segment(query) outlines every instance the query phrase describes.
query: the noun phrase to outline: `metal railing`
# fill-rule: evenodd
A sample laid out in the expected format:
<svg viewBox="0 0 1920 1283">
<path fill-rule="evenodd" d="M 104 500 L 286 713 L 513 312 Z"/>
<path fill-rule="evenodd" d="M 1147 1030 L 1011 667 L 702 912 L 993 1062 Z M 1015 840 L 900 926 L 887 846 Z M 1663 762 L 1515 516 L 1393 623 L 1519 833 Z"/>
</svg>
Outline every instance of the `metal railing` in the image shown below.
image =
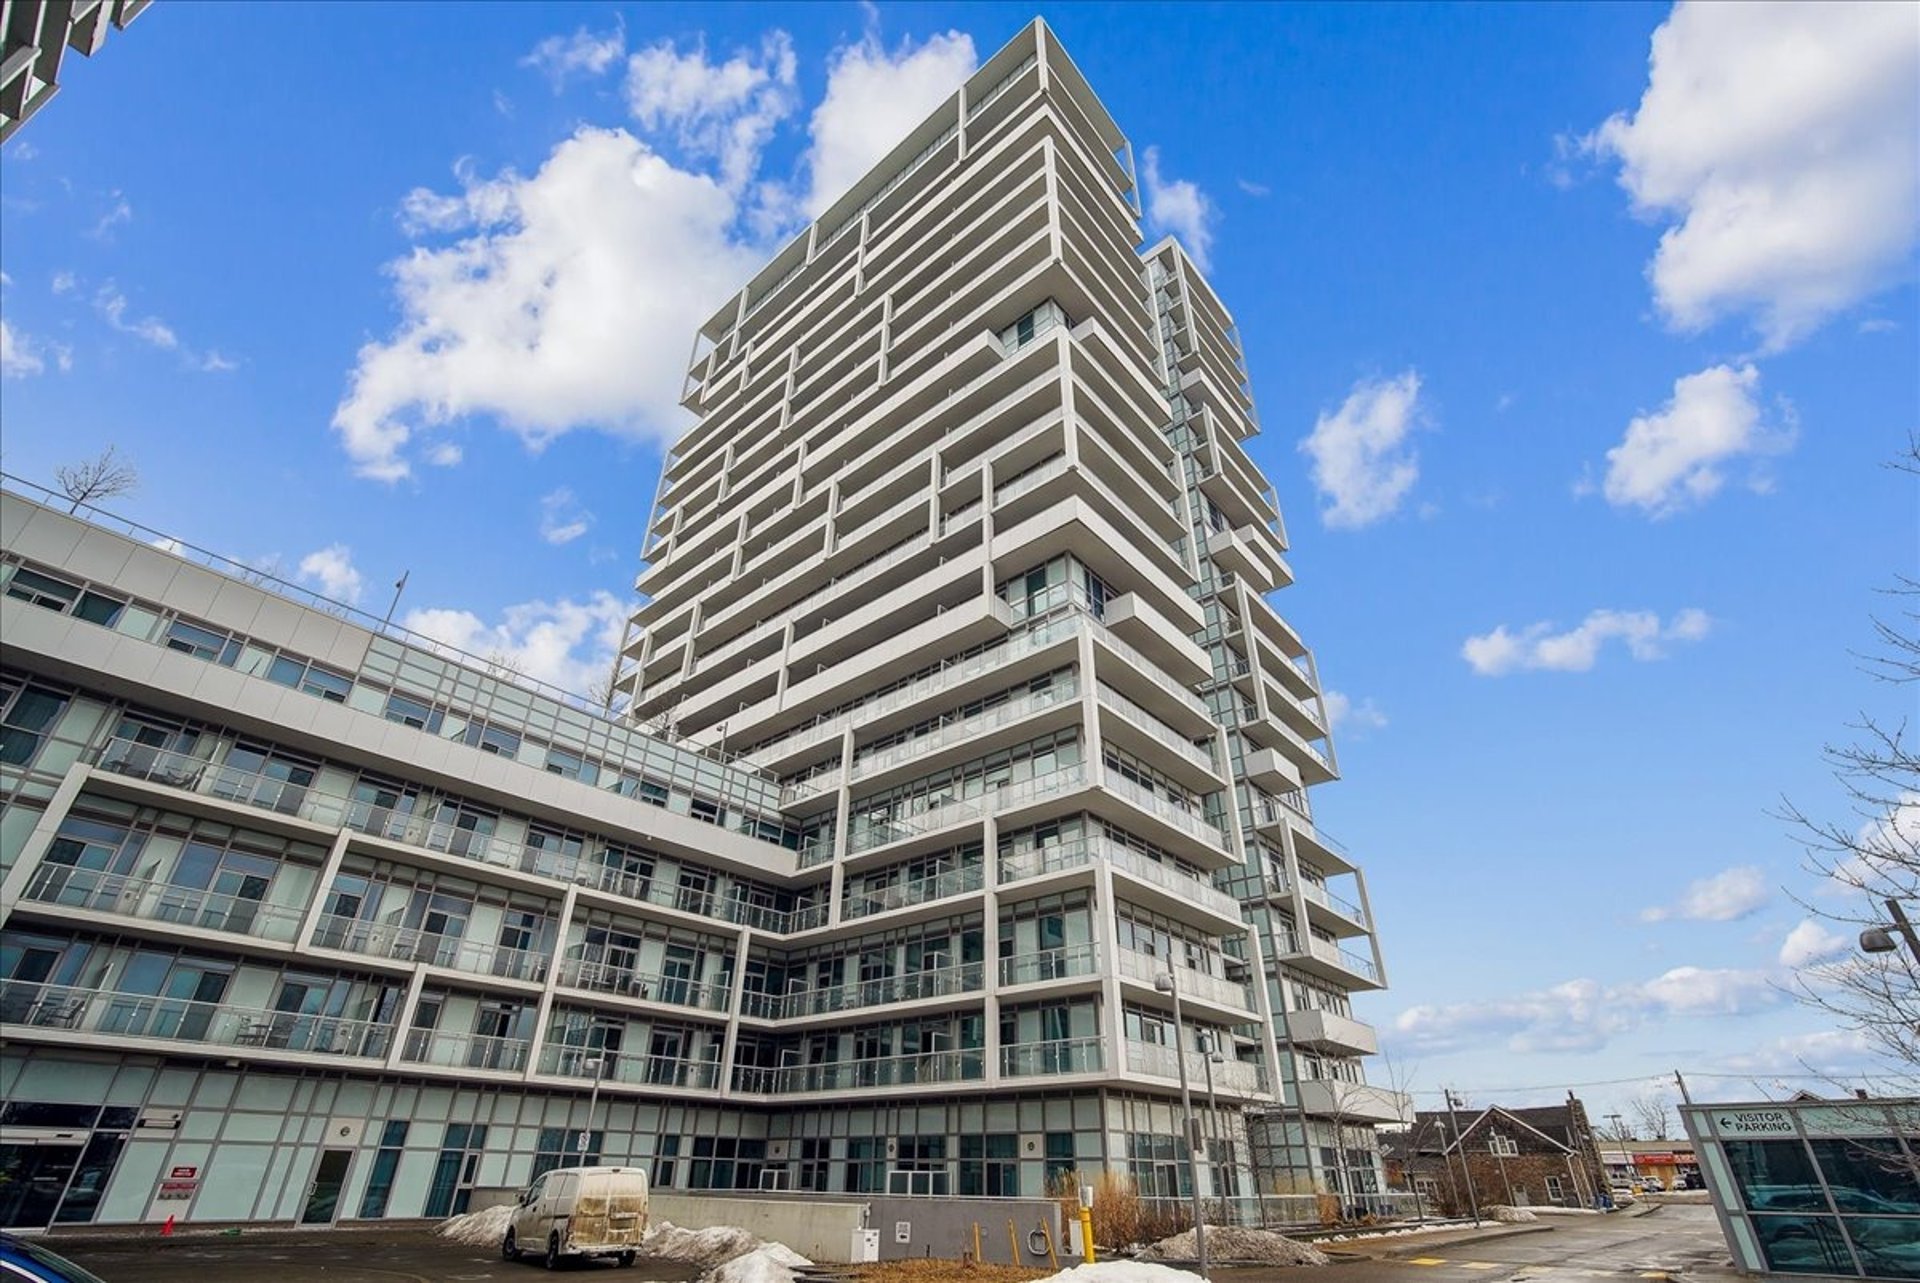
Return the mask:
<svg viewBox="0 0 1920 1283">
<path fill-rule="evenodd" d="M 1205 1087 L 1210 1067 L 1215 1090 L 1237 1095 L 1254 1094 L 1265 1090 L 1266 1079 L 1261 1065 L 1235 1060 L 1224 1060 L 1208 1065 L 1208 1054 L 1196 1051 L 1177 1052 L 1174 1047 L 1135 1040 L 1126 1040 L 1126 1066 L 1129 1071 L 1171 1080 L 1178 1078 L 1180 1073 L 1179 1057 L 1184 1056 L 1189 1084 L 1197 1093 Z"/>
<path fill-rule="evenodd" d="M 1036 691 L 1032 691 L 962 720 L 947 722 L 923 734 L 855 759 L 850 778 L 856 780 L 948 745 L 973 738 L 987 731 L 1078 698 L 1079 684 L 1069 677 Z"/>
<path fill-rule="evenodd" d="M 316 925 L 313 946 L 463 971 L 471 974 L 537 982 L 544 980 L 552 956 L 546 950 L 525 950 L 485 944 L 456 936 L 333 915 L 322 915 Z"/>
<path fill-rule="evenodd" d="M 1105 776 L 1104 786 L 1113 792 L 1186 834 L 1212 847 L 1225 851 L 1225 838 L 1220 829 L 1185 807 L 1172 802 L 1110 770 Z"/>
<path fill-rule="evenodd" d="M 124 1039 L 148 1039 L 373 1058 L 386 1056 L 394 1030 L 390 1023 L 151 995 L 13 982 L 0 985 L 0 1023 L 84 1032 L 102 1046 Z"/>
<path fill-rule="evenodd" d="M 985 1051 L 977 1048 L 941 1050 L 840 1062 L 774 1067 L 735 1066 L 732 1080 L 735 1091 L 757 1094 L 780 1094 L 861 1089 L 878 1087 L 980 1080 L 985 1076 Z"/>
<path fill-rule="evenodd" d="M 1182 966 L 1175 970 L 1166 960 L 1128 949 L 1120 949 L 1118 953 L 1119 972 L 1129 978 L 1151 984 L 1163 975 L 1174 972 L 1181 995 L 1244 1011 L 1254 1010 L 1245 985 Z"/>
<path fill-rule="evenodd" d="M 712 1011 L 724 1011 L 731 1004 L 731 983 L 697 981 L 688 977 L 662 973 L 645 973 L 603 961 L 569 959 L 560 964 L 556 983 L 566 987 Z"/>
<path fill-rule="evenodd" d="M 871 886 L 851 886 L 846 890 L 842 911 L 843 919 L 854 919 L 981 889 L 984 883 L 984 864 L 974 864 L 969 866 L 903 882 Z"/>
<path fill-rule="evenodd" d="M 243 935 L 279 943 L 295 942 L 305 911 L 253 898 L 181 886 L 64 864 L 43 863 L 36 867 L 23 893 L 23 899 L 34 902 L 119 915 Z"/>
<path fill-rule="evenodd" d="M 588 1062 L 598 1061 L 598 1076 L 602 1081 L 630 1085 L 679 1087 L 711 1090 L 718 1086 L 718 1067 L 713 1062 L 688 1060 L 681 1058 L 568 1046 L 549 1043 L 543 1047 L 537 1072 L 554 1076 L 592 1080 L 597 1072 Z"/>
<path fill-rule="evenodd" d="M 743 995 L 743 1014 L 770 1019 L 793 1018 L 832 1013 L 978 991 L 984 988 L 985 963 L 972 962 L 859 980 L 825 988 L 795 990 L 783 995 L 756 993 Z"/>
<path fill-rule="evenodd" d="M 1039 983 L 1095 974 L 1098 970 L 1099 956 L 1098 945 L 1092 941 L 1020 954 L 1001 959 L 999 963 L 999 983 L 1003 986 Z"/>
<path fill-rule="evenodd" d="M 1175 731 L 1171 726 L 1139 704 L 1102 681 L 1097 684 L 1096 698 L 1101 705 L 1110 709 L 1127 721 L 1196 766 L 1211 772 L 1217 769 L 1211 752 Z"/>
<path fill-rule="evenodd" d="M 460 1034 L 413 1028 L 407 1032 L 401 1055 L 403 1061 L 441 1067 L 462 1068 L 516 1073 L 525 1070 L 531 1042 L 527 1039 L 470 1034 Z"/>
<path fill-rule="evenodd" d="M 1104 1068 L 1103 1041 L 1098 1037 L 1079 1038 L 1020 1044 L 1001 1048 L 1001 1073 L 1006 1076 L 1058 1075 L 1097 1072 Z"/>
</svg>

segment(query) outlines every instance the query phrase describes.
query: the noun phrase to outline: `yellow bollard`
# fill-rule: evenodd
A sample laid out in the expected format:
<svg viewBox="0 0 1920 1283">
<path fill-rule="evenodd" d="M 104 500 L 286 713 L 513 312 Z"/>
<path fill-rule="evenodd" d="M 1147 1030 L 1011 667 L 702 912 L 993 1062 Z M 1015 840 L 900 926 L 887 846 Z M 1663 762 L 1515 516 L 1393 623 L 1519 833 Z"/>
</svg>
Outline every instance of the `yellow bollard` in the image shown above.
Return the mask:
<svg viewBox="0 0 1920 1283">
<path fill-rule="evenodd" d="M 974 1261 L 984 1265 L 984 1259 L 982 1255 L 981 1230 L 980 1222 L 972 1223 L 973 1253 Z"/>
<path fill-rule="evenodd" d="M 1096 1263 L 1096 1259 L 1092 1225 L 1091 1209 L 1084 1204 L 1079 1207 L 1079 1217 L 1082 1235 L 1084 1262 L 1090 1264 Z"/>
</svg>

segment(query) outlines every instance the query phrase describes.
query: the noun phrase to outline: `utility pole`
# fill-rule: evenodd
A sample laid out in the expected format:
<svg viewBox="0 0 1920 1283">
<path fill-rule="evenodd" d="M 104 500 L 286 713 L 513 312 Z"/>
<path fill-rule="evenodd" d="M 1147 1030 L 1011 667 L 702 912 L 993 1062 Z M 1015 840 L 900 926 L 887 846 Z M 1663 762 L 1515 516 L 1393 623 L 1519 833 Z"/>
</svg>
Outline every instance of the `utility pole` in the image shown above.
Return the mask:
<svg viewBox="0 0 1920 1283">
<path fill-rule="evenodd" d="M 1451 1089 L 1446 1088 L 1444 1094 L 1456 1146 L 1459 1150 L 1472 1217 L 1478 1223 L 1480 1215 L 1466 1147 L 1466 1138 L 1460 1129 L 1455 1111 L 1460 1103 Z"/>
</svg>

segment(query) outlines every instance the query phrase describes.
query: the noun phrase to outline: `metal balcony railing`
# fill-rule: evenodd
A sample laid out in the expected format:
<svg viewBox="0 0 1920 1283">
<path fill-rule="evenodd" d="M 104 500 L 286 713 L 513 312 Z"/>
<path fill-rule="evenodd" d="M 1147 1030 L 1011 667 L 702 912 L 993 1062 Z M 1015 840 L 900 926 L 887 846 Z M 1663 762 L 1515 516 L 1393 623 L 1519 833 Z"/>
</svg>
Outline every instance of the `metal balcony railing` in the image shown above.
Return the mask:
<svg viewBox="0 0 1920 1283">
<path fill-rule="evenodd" d="M 1001 958 L 999 965 L 999 983 L 1004 986 L 1047 982 L 1094 974 L 1098 968 L 1098 945 L 1092 942 L 1085 942 Z"/>
<path fill-rule="evenodd" d="M 548 1043 L 542 1048 L 537 1072 L 554 1076 L 592 1080 L 597 1072 L 588 1062 L 598 1060 L 598 1075 L 601 1081 L 629 1085 L 678 1087 L 711 1090 L 718 1086 L 718 1066 L 711 1062 Z"/>
<path fill-rule="evenodd" d="M 469 940 L 462 937 L 324 914 L 317 922 L 312 943 L 317 947 L 336 949 L 348 952 L 451 969 L 477 975 L 536 982 L 543 981 L 552 957 L 548 951 L 511 948 Z"/>
<path fill-rule="evenodd" d="M 750 993 L 743 995 L 743 1014 L 772 1019 L 806 1017 L 983 990 L 985 968 L 982 962 L 970 962 L 888 976 L 867 978 L 826 988 L 794 990 L 784 995 Z"/>
<path fill-rule="evenodd" d="M 1189 762 L 1210 772 L 1216 769 L 1212 753 L 1176 731 L 1157 716 L 1104 682 L 1099 682 L 1096 695 L 1099 703 L 1115 712 L 1125 720 Z"/>
<path fill-rule="evenodd" d="M 1190 808 L 1168 800 L 1110 770 L 1105 777 L 1103 786 L 1184 833 L 1213 848 L 1225 851 L 1225 839 L 1220 829 L 1202 818 Z"/>
<path fill-rule="evenodd" d="M 1079 684 L 1074 680 L 1066 678 L 1038 691 L 1032 691 L 962 720 L 945 723 L 910 739 L 855 759 L 851 773 L 852 779 L 858 780 L 877 772 L 949 745 L 966 741 L 993 729 L 1074 700 L 1079 697 Z"/>
<path fill-rule="evenodd" d="M 461 1034 L 423 1029 L 412 1029 L 407 1032 L 401 1055 L 403 1061 L 441 1067 L 473 1069 L 517 1073 L 525 1069 L 531 1044 L 528 1039 L 472 1034 Z"/>
<path fill-rule="evenodd" d="M 1126 1063 L 1129 1071 L 1170 1080 L 1176 1080 L 1180 1074 L 1179 1058 L 1184 1056 L 1189 1084 L 1196 1094 L 1206 1086 L 1209 1070 L 1215 1091 L 1238 1095 L 1254 1094 L 1266 1090 L 1266 1076 L 1262 1066 L 1236 1060 L 1225 1060 L 1210 1063 L 1207 1054 L 1191 1050 L 1177 1053 L 1173 1047 L 1129 1039 L 1126 1044 Z"/>
<path fill-rule="evenodd" d="M 1001 1050 L 1001 1073 L 1005 1076 L 1059 1075 L 1098 1072 L 1104 1067 L 1102 1040 L 1096 1036 L 1004 1046 Z"/>
<path fill-rule="evenodd" d="M 569 959 L 560 963 L 556 983 L 571 988 L 711 1011 L 726 1011 L 731 1001 L 731 983 L 697 981 L 685 976 L 660 973 L 644 973 L 612 963 L 582 959 Z"/>
<path fill-rule="evenodd" d="M 970 866 L 895 884 L 867 887 L 852 886 L 847 889 L 842 911 L 843 919 L 854 919 L 981 889 L 984 883 L 984 865 L 976 864 Z"/>
<path fill-rule="evenodd" d="M 732 1087 L 739 1092 L 772 1095 L 981 1080 L 985 1074 L 985 1051 L 977 1048 L 940 1050 L 841 1062 L 773 1067 L 735 1066 Z"/>
<path fill-rule="evenodd" d="M 385 1057 L 395 1032 L 391 1023 L 113 991 L 12 982 L 0 986 L 0 1023 L 85 1033 L 102 1046 L 128 1039 L 178 1041 L 238 1048 L 250 1047 L 371 1058 Z"/>
<path fill-rule="evenodd" d="M 62 864 L 43 863 L 36 868 L 23 893 L 23 900 L 235 934 L 281 943 L 293 943 L 298 936 L 304 911 L 254 898 L 209 891 Z"/>
<path fill-rule="evenodd" d="M 1182 997 L 1194 998 L 1244 1011 L 1252 1011 L 1253 1007 L 1245 985 L 1185 967 L 1172 968 L 1167 960 L 1123 948 L 1118 952 L 1119 972 L 1129 978 L 1151 984 L 1163 975 L 1173 972 Z"/>
</svg>

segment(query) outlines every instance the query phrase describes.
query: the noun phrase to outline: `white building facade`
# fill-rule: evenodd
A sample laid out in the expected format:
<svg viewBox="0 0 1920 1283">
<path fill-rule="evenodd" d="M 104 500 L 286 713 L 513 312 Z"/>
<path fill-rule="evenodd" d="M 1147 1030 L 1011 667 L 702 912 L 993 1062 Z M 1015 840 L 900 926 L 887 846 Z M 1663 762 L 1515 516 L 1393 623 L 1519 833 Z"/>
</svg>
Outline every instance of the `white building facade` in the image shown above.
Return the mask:
<svg viewBox="0 0 1920 1283">
<path fill-rule="evenodd" d="M 618 682 L 627 713 L 615 718 L 256 576 L 227 573 L 12 492 L 0 510 L 3 946 L 0 950 L 0 1222 L 307 1221 L 448 1214 L 477 1187 L 513 1186 L 577 1153 L 650 1166 L 657 1185 L 702 1188 L 1038 1195 L 1076 1169 L 1129 1171 L 1151 1198 L 1200 1190 L 1244 1215 L 1254 1193 L 1367 1200 L 1380 1187 L 1371 1125 L 1403 1115 L 1405 1098 L 1363 1080 L 1375 1040 L 1348 1000 L 1385 983 L 1359 868 L 1312 823 L 1306 791 L 1336 775 L 1312 656 L 1266 596 L 1292 581 L 1276 502 L 1242 445 L 1257 430 L 1229 314 L 1174 243 L 1141 252 L 1125 140 L 1045 26 L 1035 22 L 704 326 L 685 395 L 698 420 L 667 458 Z M 1202 1146 L 1192 1162 L 1179 1099 L 1185 1066 Z"/>
</svg>

